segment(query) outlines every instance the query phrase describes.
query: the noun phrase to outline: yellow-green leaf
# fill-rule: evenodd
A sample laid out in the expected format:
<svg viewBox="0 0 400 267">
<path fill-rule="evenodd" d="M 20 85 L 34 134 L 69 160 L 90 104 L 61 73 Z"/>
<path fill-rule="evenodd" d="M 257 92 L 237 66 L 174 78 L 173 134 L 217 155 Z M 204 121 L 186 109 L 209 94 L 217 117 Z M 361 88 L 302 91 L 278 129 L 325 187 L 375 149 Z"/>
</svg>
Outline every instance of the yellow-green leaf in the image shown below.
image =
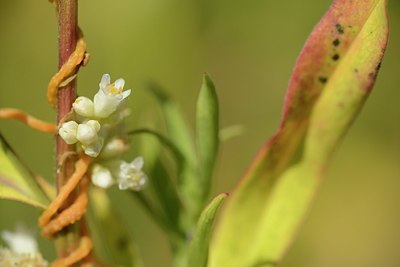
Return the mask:
<svg viewBox="0 0 400 267">
<path fill-rule="evenodd" d="M 262 148 L 228 201 L 219 225 L 217 234 L 214 238 L 210 256 L 210 267 L 229 266 L 233 267 L 254 266 L 268 266 L 279 262 L 294 238 L 299 226 L 309 207 L 320 183 L 323 172 L 333 152 L 362 107 L 374 83 L 387 43 L 388 27 L 385 0 L 336 0 L 309 37 L 295 67 L 286 96 L 283 119 L 279 130 Z"/>
<path fill-rule="evenodd" d="M 207 262 L 208 256 L 209 244 L 212 232 L 212 227 L 218 211 L 228 194 L 222 193 L 213 199 L 209 205 L 204 209 L 200 216 L 193 239 L 190 245 L 188 257 L 188 267 L 207 267 Z"/>
<path fill-rule="evenodd" d="M 0 132 L 0 199 L 7 199 L 19 201 L 36 207 L 45 208 L 49 202 L 47 197 L 44 192 L 35 179 L 35 175 L 26 168 L 22 163 Z"/>
</svg>

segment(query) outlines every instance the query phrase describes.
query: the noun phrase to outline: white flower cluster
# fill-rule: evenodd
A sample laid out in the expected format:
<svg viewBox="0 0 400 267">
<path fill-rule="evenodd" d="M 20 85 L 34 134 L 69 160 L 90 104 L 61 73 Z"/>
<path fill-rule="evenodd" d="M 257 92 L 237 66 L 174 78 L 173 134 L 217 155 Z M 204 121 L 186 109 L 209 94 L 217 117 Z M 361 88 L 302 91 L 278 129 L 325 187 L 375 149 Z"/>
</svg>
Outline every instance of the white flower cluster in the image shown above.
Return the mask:
<svg viewBox="0 0 400 267">
<path fill-rule="evenodd" d="M 92 169 L 92 182 L 96 185 L 103 188 L 107 188 L 114 184 L 114 183 L 118 183 L 118 187 L 122 190 L 131 189 L 137 191 L 141 190 L 145 184 L 147 180 L 147 176 L 142 170 L 144 162 L 142 157 L 136 157 L 133 161 L 129 163 L 124 161 L 117 160 L 109 162 L 104 165 L 96 163 Z"/>
<path fill-rule="evenodd" d="M 21 226 L 17 226 L 16 232 L 8 231 L 2 231 L 1 236 L 4 242 L 8 246 L 5 248 L 0 247 L 0 265 L 5 267 L 10 266 L 24 266 L 47 267 L 49 263 L 45 260 L 44 260 L 38 249 L 38 245 L 33 233 Z"/>
<path fill-rule="evenodd" d="M 117 132 L 121 125 L 123 119 L 127 114 L 124 109 L 120 108 L 122 101 L 130 95 L 131 90 L 123 90 L 125 82 L 122 78 L 118 79 L 112 84 L 110 75 L 104 74 L 99 85 L 99 90 L 92 100 L 83 96 L 78 97 L 73 104 L 73 109 L 76 114 L 76 119 L 63 123 L 59 130 L 59 134 L 67 144 L 79 144 L 83 150 L 85 154 L 96 159 L 91 169 L 92 177 L 92 182 L 96 185 L 103 188 L 107 188 L 116 183 L 118 183 L 120 189 L 125 189 L 140 190 L 146 182 L 147 177 L 142 170 L 143 164 L 143 157 L 138 157 L 130 163 L 117 159 L 128 149 L 128 145 L 124 137 L 120 136 Z"/>
</svg>

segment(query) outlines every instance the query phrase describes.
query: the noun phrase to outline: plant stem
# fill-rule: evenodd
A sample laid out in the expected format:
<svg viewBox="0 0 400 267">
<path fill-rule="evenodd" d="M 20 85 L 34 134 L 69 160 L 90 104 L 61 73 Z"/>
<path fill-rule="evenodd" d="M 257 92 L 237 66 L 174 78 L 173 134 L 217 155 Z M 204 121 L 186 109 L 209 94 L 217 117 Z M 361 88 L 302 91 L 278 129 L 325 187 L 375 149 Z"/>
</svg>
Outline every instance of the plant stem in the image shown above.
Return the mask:
<svg viewBox="0 0 400 267">
<path fill-rule="evenodd" d="M 77 0 L 57 0 L 58 10 L 58 29 L 59 35 L 58 39 L 59 53 L 59 69 L 66 62 L 71 54 L 75 49 L 78 37 L 78 26 L 77 19 L 78 5 Z M 66 182 L 74 171 L 74 159 L 71 157 L 63 157 L 70 152 L 74 152 L 74 146 L 66 144 L 58 134 L 56 137 L 56 165 L 57 189 L 59 190 Z M 76 96 L 76 79 L 58 91 L 57 119 L 58 124 L 70 111 Z M 77 245 L 79 240 L 79 232 L 77 227 L 67 227 L 59 236 L 56 243 L 58 255 L 61 257 L 68 255 L 70 251 L 74 249 Z M 66 202 L 64 206 L 65 207 L 69 206 L 73 201 L 75 196 L 71 193 L 71 197 Z M 63 168 L 59 168 L 63 160 Z"/>
</svg>

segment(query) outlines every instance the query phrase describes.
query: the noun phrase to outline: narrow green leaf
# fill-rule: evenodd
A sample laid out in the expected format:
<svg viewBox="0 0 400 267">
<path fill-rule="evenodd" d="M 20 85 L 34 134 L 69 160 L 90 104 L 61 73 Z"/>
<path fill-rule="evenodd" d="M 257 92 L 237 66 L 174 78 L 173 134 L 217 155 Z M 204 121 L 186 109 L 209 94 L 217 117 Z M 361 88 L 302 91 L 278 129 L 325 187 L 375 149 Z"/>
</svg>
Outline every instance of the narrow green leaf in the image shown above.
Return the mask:
<svg viewBox="0 0 400 267">
<path fill-rule="evenodd" d="M 159 86 L 155 84 L 151 84 L 149 87 L 150 91 L 153 92 L 161 104 L 162 111 L 164 116 L 169 136 L 172 142 L 181 152 L 184 156 L 186 160 L 192 164 L 196 161 L 196 156 L 193 139 L 189 128 L 186 122 L 183 117 L 181 112 L 176 104 L 170 98 Z"/>
<path fill-rule="evenodd" d="M 197 176 L 190 179 L 186 178 L 181 190 L 187 207 L 189 221 L 194 225 L 198 218 L 208 198 L 211 186 L 212 179 L 212 175 L 217 154 L 219 142 L 219 121 L 218 98 L 213 84 L 210 78 L 206 75 L 204 75 L 203 82 L 198 96 L 196 118 L 196 137 L 199 159 L 199 163 L 197 166 Z"/>
<path fill-rule="evenodd" d="M 207 265 L 209 246 L 210 241 L 212 232 L 212 227 L 218 211 L 228 194 L 222 193 L 213 199 L 211 202 L 203 211 L 198 222 L 194 236 L 189 248 L 188 259 L 188 266 L 193 267 L 206 267 Z"/>
<path fill-rule="evenodd" d="M 267 263 L 278 263 L 293 240 L 300 224 L 306 214 L 323 176 L 323 172 L 333 152 L 362 107 L 374 83 L 386 47 L 388 30 L 385 0 L 336 0 L 310 36 L 299 58 L 290 81 L 284 108 L 284 114 L 280 129 L 262 148 L 229 200 L 223 213 L 217 234 L 214 239 L 210 257 L 210 267 L 227 266 L 235 267 L 248 266 L 263 266 Z"/>
<path fill-rule="evenodd" d="M 49 201 L 44 192 L 36 181 L 34 174 L 27 169 L 25 165 L 22 164 L 20 160 L 5 139 L 0 132 L 0 198 L 14 200 L 45 209 Z"/>
<path fill-rule="evenodd" d="M 179 220 L 180 212 L 182 209 L 182 204 L 175 185 L 163 164 L 159 156 L 157 156 L 149 170 L 149 175 L 151 179 L 150 186 L 154 191 L 156 197 L 159 203 L 167 217 L 167 218 L 161 222 L 169 224 L 164 226 L 177 233 L 181 232 L 179 225 Z M 158 133 L 149 129 L 139 129 L 127 133 L 130 135 L 135 135 L 142 134 L 153 137 L 155 138 L 169 150 L 175 158 L 179 169 L 183 157 L 181 153 L 170 140 Z M 138 195 L 135 191 L 132 195 Z"/>
<path fill-rule="evenodd" d="M 197 127 L 196 126 L 197 133 L 196 137 L 200 164 L 199 169 L 200 177 L 197 181 L 196 187 L 200 189 L 202 204 L 206 201 L 211 187 L 212 175 L 218 150 L 219 142 L 219 112 L 218 99 L 214 85 L 210 78 L 205 74 L 203 79 L 203 83 L 198 97 L 196 117 Z"/>
<path fill-rule="evenodd" d="M 136 247 L 125 225 L 121 220 L 117 213 L 113 209 L 106 193 L 103 189 L 97 188 L 93 188 L 90 195 L 91 197 L 92 216 L 90 218 L 91 229 L 96 230 L 95 241 L 99 250 L 101 259 L 111 261 L 113 266 L 130 267 L 139 267 L 143 265 Z"/>
<path fill-rule="evenodd" d="M 179 150 L 183 157 L 178 163 L 178 172 L 177 176 L 178 184 L 178 188 L 181 193 L 182 201 L 185 205 L 185 212 L 182 213 L 180 217 L 181 222 L 179 223 L 186 229 L 190 229 L 195 226 L 198 214 L 199 206 L 197 201 L 192 201 L 192 181 L 198 180 L 197 165 L 197 157 L 192 136 L 190 131 L 177 105 L 163 92 L 159 86 L 153 84 L 149 88 L 155 95 L 160 102 L 163 114 L 165 119 L 168 132 L 168 136 L 174 146 Z"/>
</svg>

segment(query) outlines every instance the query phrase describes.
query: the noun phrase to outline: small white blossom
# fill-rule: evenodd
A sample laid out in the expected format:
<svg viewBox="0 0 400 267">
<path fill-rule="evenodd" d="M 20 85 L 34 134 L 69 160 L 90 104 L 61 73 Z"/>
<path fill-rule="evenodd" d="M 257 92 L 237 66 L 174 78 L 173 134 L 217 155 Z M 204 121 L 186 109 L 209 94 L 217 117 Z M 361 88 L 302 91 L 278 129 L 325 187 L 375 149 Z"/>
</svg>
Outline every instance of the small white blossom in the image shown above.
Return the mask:
<svg viewBox="0 0 400 267">
<path fill-rule="evenodd" d="M 70 121 L 63 123 L 61 128 L 59 130 L 59 134 L 62 138 L 67 144 L 73 144 L 77 142 L 77 135 L 78 123 L 74 121 Z"/>
<path fill-rule="evenodd" d="M 131 163 L 123 162 L 121 163 L 118 177 L 118 181 L 119 189 L 123 190 L 130 189 L 137 191 L 141 190 L 146 183 L 147 179 L 146 174 L 142 170 L 144 162 L 142 157 L 136 157 Z"/>
<path fill-rule="evenodd" d="M 43 259 L 42 255 L 40 253 L 30 254 L 22 253 L 18 253 L 9 249 L 6 249 L 0 248 L 0 266 L 5 267 L 23 267 L 21 266 L 28 267 L 48 267 L 49 265 L 47 261 Z"/>
<path fill-rule="evenodd" d="M 86 97 L 82 96 L 80 96 L 74 101 L 73 106 L 74 111 L 79 115 L 86 117 L 93 117 L 94 115 L 94 105 L 93 101 Z"/>
<path fill-rule="evenodd" d="M 130 89 L 123 91 L 123 88 L 125 83 L 124 79 L 118 79 L 113 83 L 110 82 L 111 79 L 109 74 L 104 74 L 99 85 L 99 89 L 98 93 L 94 97 L 94 116 L 97 118 L 106 118 L 110 116 L 117 109 L 119 105 L 124 99 L 130 95 L 131 91 Z"/>
<path fill-rule="evenodd" d="M 82 143 L 82 145 L 87 146 L 96 142 L 99 138 L 97 134 L 101 127 L 98 121 L 94 120 L 89 120 L 88 122 L 84 123 L 78 125 L 77 130 L 77 132 L 76 139 Z"/>
<path fill-rule="evenodd" d="M 109 169 L 104 167 L 103 166 L 99 164 L 95 164 L 92 168 L 92 172 L 91 179 L 93 184 L 102 188 L 108 188 L 115 183 L 114 182 L 114 181 L 111 173 Z"/>
<path fill-rule="evenodd" d="M 17 227 L 16 231 L 14 232 L 6 231 L 2 231 L 1 235 L 3 240 L 5 241 L 10 249 L 11 250 L 17 253 L 22 253 L 33 254 L 38 252 L 38 246 L 37 242 L 34 238 L 32 233 L 31 233 L 27 230 L 21 227 Z"/>
</svg>

